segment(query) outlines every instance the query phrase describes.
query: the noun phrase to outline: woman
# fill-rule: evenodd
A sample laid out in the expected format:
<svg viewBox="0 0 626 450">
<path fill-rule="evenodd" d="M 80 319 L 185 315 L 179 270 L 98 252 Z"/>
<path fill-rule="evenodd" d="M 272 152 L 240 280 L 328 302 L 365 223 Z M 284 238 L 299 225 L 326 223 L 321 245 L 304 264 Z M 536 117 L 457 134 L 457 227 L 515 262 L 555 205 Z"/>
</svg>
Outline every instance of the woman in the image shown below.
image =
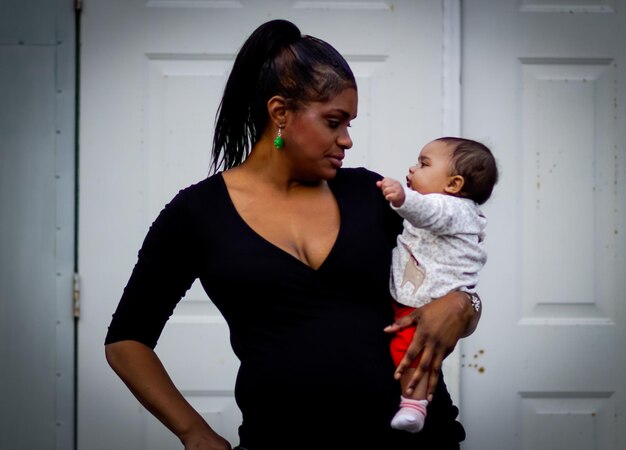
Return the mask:
<svg viewBox="0 0 626 450">
<path fill-rule="evenodd" d="M 153 350 L 165 323 L 177 303 L 197 277 L 230 326 L 232 348 L 241 362 L 234 393 L 243 417 L 239 448 L 248 450 L 457 448 L 465 434 L 442 381 L 437 382 L 442 360 L 462 336 L 474 330 L 478 317 L 465 295 L 456 292 L 434 302 L 386 330 L 391 331 L 420 319 L 414 343 L 398 370 L 402 371 L 422 350 L 420 368 L 413 381 L 430 372 L 429 391 L 434 394 L 426 426 L 418 436 L 391 429 L 389 423 L 401 394 L 388 349 L 389 335 L 382 331 L 393 319 L 388 283 L 391 250 L 403 224 L 383 199 L 375 183 L 382 177 L 364 169 L 340 169 L 345 152 L 353 145 L 347 129 L 357 113 L 356 81 L 346 61 L 328 43 L 302 34 L 292 23 L 278 20 L 261 25 L 244 44 L 235 61 L 222 98 L 214 135 L 213 164 L 216 174 L 181 191 L 163 210 L 146 236 L 137 263 L 112 320 L 106 340 L 106 355 L 109 363 L 143 405 L 179 437 L 186 449 L 225 450 L 232 446 L 213 431 L 174 386 Z"/>
</svg>

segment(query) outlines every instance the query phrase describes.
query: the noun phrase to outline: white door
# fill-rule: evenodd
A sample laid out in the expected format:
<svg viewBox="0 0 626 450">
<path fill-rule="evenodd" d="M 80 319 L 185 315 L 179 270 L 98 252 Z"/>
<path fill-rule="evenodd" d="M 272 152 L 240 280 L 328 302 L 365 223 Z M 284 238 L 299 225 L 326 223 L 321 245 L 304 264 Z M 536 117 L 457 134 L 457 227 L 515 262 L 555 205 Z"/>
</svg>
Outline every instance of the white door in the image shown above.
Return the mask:
<svg viewBox="0 0 626 450">
<path fill-rule="evenodd" d="M 626 131 L 626 9 L 616 1 L 506 0 L 470 0 L 463 3 L 463 133 L 468 136 L 487 141 L 498 157 L 502 178 L 485 210 L 490 220 L 487 242 L 489 257 L 480 288 L 486 304 L 479 330 L 463 344 L 461 385 L 462 419 L 468 430 L 465 450 L 555 450 L 619 450 L 626 448 L 626 358 L 623 351 L 626 344 Z"/>
<path fill-rule="evenodd" d="M 103 342 L 107 326 L 134 264 L 145 232 L 162 207 L 178 190 L 204 178 L 208 172 L 214 115 L 235 53 L 252 30 L 266 20 L 279 17 L 293 20 L 305 34 L 316 35 L 332 43 L 347 57 L 356 74 L 360 90 L 359 118 L 353 124 L 354 149 L 348 152 L 347 165 L 364 165 L 394 177 L 403 177 L 422 144 L 442 133 L 442 2 L 405 0 L 392 3 L 373 1 L 342 2 L 134 0 L 88 0 L 84 2 L 82 30 L 80 151 L 79 265 L 82 283 L 82 314 L 79 324 L 79 397 L 78 443 L 81 450 L 181 448 L 179 443 L 137 403 L 104 361 Z M 156 349 L 181 391 L 215 428 L 235 444 L 240 417 L 232 396 L 237 363 L 230 350 L 225 322 L 198 286 L 194 286 L 177 308 Z"/>
</svg>

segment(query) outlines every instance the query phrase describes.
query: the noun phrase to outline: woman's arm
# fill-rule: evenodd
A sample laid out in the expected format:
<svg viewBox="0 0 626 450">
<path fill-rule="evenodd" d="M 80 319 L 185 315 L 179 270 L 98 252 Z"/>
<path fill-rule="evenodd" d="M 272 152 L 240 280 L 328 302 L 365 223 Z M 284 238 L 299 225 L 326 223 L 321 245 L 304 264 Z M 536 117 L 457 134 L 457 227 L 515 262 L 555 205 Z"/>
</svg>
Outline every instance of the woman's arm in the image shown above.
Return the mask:
<svg viewBox="0 0 626 450">
<path fill-rule="evenodd" d="M 169 429 L 179 437 L 186 450 L 230 450 L 231 446 L 226 440 L 213 431 L 200 415 L 193 408 L 176 388 L 155 352 L 147 346 L 137 341 L 126 340 L 105 345 L 105 351 L 107 360 L 113 369 L 140 402 L 144 406 Z"/>
<path fill-rule="evenodd" d="M 408 385 L 406 394 L 410 395 L 420 379 L 424 376 L 429 376 L 428 389 L 428 397 L 431 401 L 440 373 L 443 361 L 453 350 L 459 339 L 468 336 L 474 332 L 480 318 L 482 307 L 477 311 L 472 305 L 467 293 L 455 291 L 437 299 L 421 307 L 387 327 L 384 331 L 392 333 L 408 326 L 415 325 L 416 329 L 413 339 L 403 359 L 397 368 L 394 375 L 397 380 L 418 356 L 420 361 L 414 374 Z"/>
</svg>

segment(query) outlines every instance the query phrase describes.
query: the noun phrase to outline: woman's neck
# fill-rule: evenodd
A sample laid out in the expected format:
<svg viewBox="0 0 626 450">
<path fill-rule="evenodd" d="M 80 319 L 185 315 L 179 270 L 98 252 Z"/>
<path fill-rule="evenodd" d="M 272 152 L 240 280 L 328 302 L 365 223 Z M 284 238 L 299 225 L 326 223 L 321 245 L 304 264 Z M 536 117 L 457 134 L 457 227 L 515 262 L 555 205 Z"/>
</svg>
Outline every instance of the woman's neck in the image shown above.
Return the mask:
<svg viewBox="0 0 626 450">
<path fill-rule="evenodd" d="M 291 166 L 289 159 L 270 143 L 268 144 L 261 141 L 254 146 L 246 160 L 238 166 L 230 170 L 233 176 L 254 184 L 260 183 L 267 187 L 280 191 L 288 192 L 295 188 L 308 187 L 318 187 L 326 184 L 324 180 L 319 180 L 311 181 L 302 179 L 297 176 Z"/>
</svg>

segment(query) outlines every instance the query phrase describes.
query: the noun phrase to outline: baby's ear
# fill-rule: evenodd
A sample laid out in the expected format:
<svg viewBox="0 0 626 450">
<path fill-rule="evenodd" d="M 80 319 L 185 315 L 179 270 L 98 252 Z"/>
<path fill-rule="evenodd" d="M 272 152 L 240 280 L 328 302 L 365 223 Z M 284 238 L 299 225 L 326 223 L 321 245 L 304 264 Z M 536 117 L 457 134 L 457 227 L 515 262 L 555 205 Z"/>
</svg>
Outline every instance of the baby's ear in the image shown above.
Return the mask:
<svg viewBox="0 0 626 450">
<path fill-rule="evenodd" d="M 457 195 L 461 192 L 464 185 L 464 180 L 463 176 L 459 175 L 454 175 L 449 178 L 448 183 L 444 190 L 448 194 Z"/>
</svg>

